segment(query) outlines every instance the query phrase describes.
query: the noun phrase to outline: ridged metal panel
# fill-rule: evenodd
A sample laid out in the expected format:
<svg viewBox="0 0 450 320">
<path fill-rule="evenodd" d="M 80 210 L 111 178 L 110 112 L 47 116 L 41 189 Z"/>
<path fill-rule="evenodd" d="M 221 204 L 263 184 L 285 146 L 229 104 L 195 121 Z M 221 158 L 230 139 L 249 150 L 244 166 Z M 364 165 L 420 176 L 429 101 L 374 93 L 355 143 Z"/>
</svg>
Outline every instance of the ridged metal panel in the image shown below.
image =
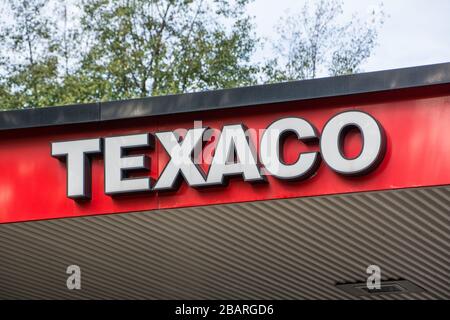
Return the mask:
<svg viewBox="0 0 450 320">
<path fill-rule="evenodd" d="M 406 279 L 425 289 L 423 293 L 377 295 L 366 299 L 450 299 L 450 186 L 433 187 L 266 201 L 87 217 L 0 225 L 0 298 L 5 299 L 343 299 L 357 299 L 335 288 L 336 282 L 365 282 L 367 265 L 374 264 L 381 266 L 383 279 Z M 82 290 L 69 291 L 66 287 L 66 267 L 73 263 L 82 268 Z"/>
</svg>

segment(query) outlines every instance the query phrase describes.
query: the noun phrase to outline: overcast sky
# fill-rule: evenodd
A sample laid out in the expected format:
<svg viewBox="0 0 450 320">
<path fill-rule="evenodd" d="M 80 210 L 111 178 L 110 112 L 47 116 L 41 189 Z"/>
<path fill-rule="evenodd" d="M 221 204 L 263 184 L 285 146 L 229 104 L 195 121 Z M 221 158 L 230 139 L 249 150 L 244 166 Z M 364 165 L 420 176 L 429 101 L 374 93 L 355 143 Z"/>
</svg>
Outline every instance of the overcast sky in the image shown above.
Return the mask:
<svg viewBox="0 0 450 320">
<path fill-rule="evenodd" d="M 344 15 L 350 17 L 353 12 L 364 15 L 382 2 L 387 17 L 378 37 L 378 45 L 369 59 L 362 67 L 363 71 L 371 71 L 444 62 L 450 62 L 450 0 L 344 0 Z M 258 30 L 258 34 L 270 38 L 275 38 L 274 26 L 280 17 L 287 11 L 297 11 L 302 8 L 305 2 L 304 0 L 255 0 L 248 9 L 250 14 L 254 15 Z"/>
<path fill-rule="evenodd" d="M 367 16 L 371 10 L 378 7 L 382 3 L 386 15 L 385 22 L 379 32 L 378 43 L 371 56 L 362 66 L 362 71 L 372 71 L 445 62 L 450 62 L 450 0 L 343 0 L 344 6 L 343 20 L 349 20 L 354 12 L 360 17 Z M 288 12 L 295 12 L 300 10 L 307 0 L 254 0 L 248 7 L 249 14 L 253 16 L 257 29 L 257 35 L 271 40 L 276 39 L 274 27 L 281 17 Z M 256 57 L 257 62 L 265 59 L 263 57 L 273 57 L 267 45 L 264 50 L 260 50 Z M 5 3 L 0 0 L 0 5 Z M 313 2 L 318 0 L 308 0 Z"/>
</svg>

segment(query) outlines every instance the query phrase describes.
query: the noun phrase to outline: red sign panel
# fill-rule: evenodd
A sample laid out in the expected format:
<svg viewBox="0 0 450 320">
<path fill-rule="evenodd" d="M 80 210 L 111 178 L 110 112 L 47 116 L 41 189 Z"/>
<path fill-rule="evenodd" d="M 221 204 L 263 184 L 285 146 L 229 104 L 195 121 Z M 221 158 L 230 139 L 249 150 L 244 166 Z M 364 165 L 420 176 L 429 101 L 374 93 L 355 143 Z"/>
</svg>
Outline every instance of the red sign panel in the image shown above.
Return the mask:
<svg viewBox="0 0 450 320">
<path fill-rule="evenodd" d="M 400 91 L 249 107 L 123 120 L 77 125 L 58 126 L 43 128 L 8 130 L 0 133 L 0 223 L 161 209 L 309 196 L 450 184 L 450 96 L 449 86 L 436 86 L 428 89 L 411 89 Z M 340 112 L 350 110 L 363 111 L 377 120 L 384 130 L 386 145 L 384 157 L 376 169 L 363 176 L 345 176 L 332 170 L 322 161 L 315 174 L 304 180 L 286 181 L 269 175 L 265 183 L 247 183 L 240 177 L 233 177 L 226 186 L 214 186 L 206 188 L 191 188 L 183 181 L 177 191 L 159 191 L 113 196 L 105 194 L 104 181 L 104 154 L 92 155 L 92 190 L 90 199 L 76 200 L 67 197 L 67 164 L 51 156 L 51 142 L 157 132 L 194 128 L 194 121 L 202 121 L 202 125 L 219 130 L 229 124 L 242 124 L 254 130 L 253 142 L 257 149 L 260 145 L 261 135 L 270 124 L 279 119 L 293 117 L 307 119 L 321 133 L 327 121 Z M 151 159 L 148 173 L 142 172 L 132 173 L 136 177 L 148 175 L 157 180 L 170 158 L 157 138 L 154 149 L 137 150 L 136 154 L 146 154 Z M 307 151 L 320 151 L 318 143 L 306 145 L 294 137 L 284 142 L 283 155 L 286 164 L 295 162 L 300 153 Z M 345 157 L 357 157 L 363 143 L 359 134 L 355 132 L 345 136 Z M 203 147 L 203 154 L 205 158 L 213 154 L 216 140 L 212 140 Z M 208 164 L 203 164 L 203 170 L 208 172 Z"/>
</svg>

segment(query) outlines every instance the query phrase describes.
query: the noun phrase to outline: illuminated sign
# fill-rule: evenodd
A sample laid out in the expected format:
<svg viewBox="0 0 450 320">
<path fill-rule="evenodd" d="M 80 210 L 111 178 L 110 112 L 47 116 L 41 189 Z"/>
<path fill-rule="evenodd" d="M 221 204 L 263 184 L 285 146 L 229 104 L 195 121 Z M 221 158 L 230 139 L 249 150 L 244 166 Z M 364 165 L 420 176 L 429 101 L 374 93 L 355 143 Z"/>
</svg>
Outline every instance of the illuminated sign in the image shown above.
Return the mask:
<svg viewBox="0 0 450 320">
<path fill-rule="evenodd" d="M 51 155 L 67 162 L 67 196 L 74 199 L 91 198 L 90 157 L 94 154 L 104 154 L 104 179 L 105 193 L 111 195 L 150 191 L 176 190 L 183 179 L 190 187 L 199 188 L 211 186 L 225 185 L 229 176 L 241 176 L 246 182 L 265 182 L 267 174 L 281 180 L 301 180 L 313 176 L 323 158 L 327 166 L 340 175 L 352 176 L 366 174 L 375 168 L 384 157 L 386 140 L 382 127 L 371 115 L 360 111 L 346 111 L 333 116 L 325 125 L 320 135 L 315 127 L 305 119 L 297 117 L 283 118 L 275 121 L 264 130 L 259 141 L 259 152 L 249 135 L 246 127 L 242 123 L 223 126 L 215 148 L 213 157 L 206 172 L 202 167 L 203 161 L 198 155 L 208 137 L 208 128 L 191 128 L 182 136 L 176 131 L 148 133 L 58 142 L 52 142 Z M 155 182 L 148 176 L 131 177 L 129 173 L 136 170 L 149 170 L 151 158 L 144 154 L 128 153 L 128 151 L 145 148 L 149 150 L 155 147 L 156 138 L 171 158 Z M 295 135 L 297 139 L 305 143 L 316 143 L 320 145 L 320 151 L 300 153 L 295 163 L 285 163 L 282 156 L 283 143 L 286 135 Z M 344 153 L 344 139 L 347 132 L 352 129 L 358 129 L 363 141 L 360 154 L 353 158 L 346 157 Z"/>
</svg>

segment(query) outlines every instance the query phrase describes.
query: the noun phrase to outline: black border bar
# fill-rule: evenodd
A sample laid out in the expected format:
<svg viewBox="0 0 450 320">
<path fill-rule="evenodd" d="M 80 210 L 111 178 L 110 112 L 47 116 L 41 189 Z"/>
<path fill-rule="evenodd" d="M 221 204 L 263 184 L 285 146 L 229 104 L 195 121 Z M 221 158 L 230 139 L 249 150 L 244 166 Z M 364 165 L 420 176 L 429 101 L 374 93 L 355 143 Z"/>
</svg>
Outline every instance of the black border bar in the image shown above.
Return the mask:
<svg viewBox="0 0 450 320">
<path fill-rule="evenodd" d="M 341 76 L 245 87 L 183 94 L 152 97 L 119 101 L 102 102 L 87 104 L 6 111 L 0 112 L 0 130 L 38 127 L 93 122 L 163 115 L 250 106 L 349 95 L 426 86 L 450 83 L 450 63 L 437 64 Z"/>
<path fill-rule="evenodd" d="M 272 320 L 279 319 L 315 319 L 322 315 L 328 318 L 337 318 L 341 316 L 346 319 L 367 319 L 367 313 L 381 319 L 385 319 L 392 315 L 393 310 L 401 312 L 402 318 L 406 318 L 423 314 L 429 317 L 433 314 L 446 314 L 450 305 L 449 300 L 331 300 L 199 300 L 75 300 L 23 300 L 9 301 L 0 301 L 0 306 L 3 312 L 9 311 L 17 316 L 22 315 L 30 315 L 34 317 L 39 313 L 46 317 L 55 314 L 60 318 L 69 311 L 72 317 L 82 317 L 98 315 L 102 318 L 111 317 L 116 319 L 119 315 L 124 318 L 132 318 L 134 315 L 150 319 L 204 319 L 208 320 L 213 319 L 254 320 L 268 319 Z M 220 314 L 221 305 L 231 306 L 254 305 L 272 305 L 273 313 L 269 314 L 230 313 Z M 176 308 L 183 305 L 188 306 L 201 306 L 210 308 L 207 316 L 201 315 L 176 314 Z M 215 308 L 216 312 L 210 310 Z"/>
</svg>

